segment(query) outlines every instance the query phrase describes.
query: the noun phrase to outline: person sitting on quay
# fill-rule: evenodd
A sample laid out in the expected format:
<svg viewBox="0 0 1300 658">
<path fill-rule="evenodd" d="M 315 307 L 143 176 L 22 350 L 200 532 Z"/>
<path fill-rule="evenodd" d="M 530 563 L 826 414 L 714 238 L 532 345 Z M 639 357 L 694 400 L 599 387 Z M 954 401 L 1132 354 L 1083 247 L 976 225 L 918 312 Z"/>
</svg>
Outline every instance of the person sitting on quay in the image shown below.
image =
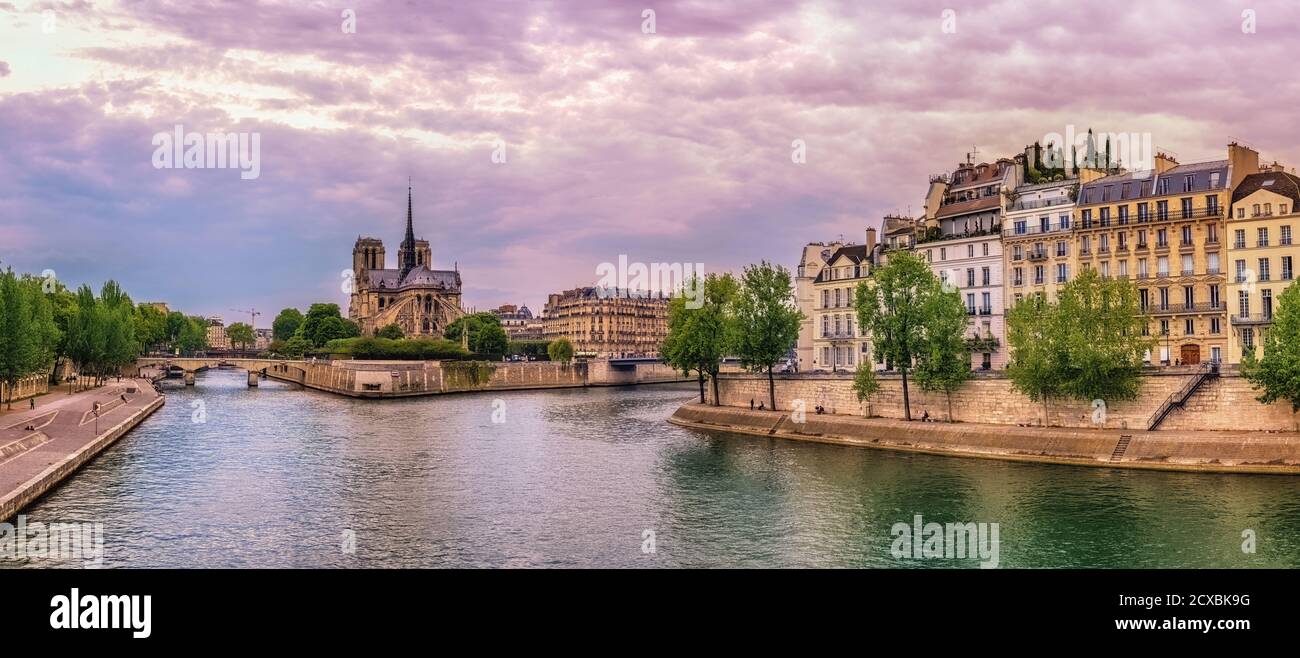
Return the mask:
<svg viewBox="0 0 1300 658">
<path fill-rule="evenodd" d="M 758 409 L 759 410 L 765 410 L 765 407 L 763 402 L 759 402 Z"/>
</svg>

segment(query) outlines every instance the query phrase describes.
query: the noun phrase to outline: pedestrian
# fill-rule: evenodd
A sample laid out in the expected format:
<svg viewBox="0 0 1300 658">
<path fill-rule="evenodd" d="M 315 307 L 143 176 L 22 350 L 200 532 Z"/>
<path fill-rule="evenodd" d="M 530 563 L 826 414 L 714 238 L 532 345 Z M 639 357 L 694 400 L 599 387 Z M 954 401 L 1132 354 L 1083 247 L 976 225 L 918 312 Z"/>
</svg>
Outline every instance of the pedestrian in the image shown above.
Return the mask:
<svg viewBox="0 0 1300 658">
<path fill-rule="evenodd" d="M 35 409 L 35 400 L 36 399 L 32 398 L 29 401 L 30 405 L 29 406 L 30 409 Z"/>
<path fill-rule="evenodd" d="M 765 407 L 763 402 L 759 402 L 758 409 L 759 410 L 765 410 Z"/>
<path fill-rule="evenodd" d="M 754 410 L 755 406 L 755 401 L 752 397 L 749 404 L 751 408 L 749 409 Z"/>
</svg>

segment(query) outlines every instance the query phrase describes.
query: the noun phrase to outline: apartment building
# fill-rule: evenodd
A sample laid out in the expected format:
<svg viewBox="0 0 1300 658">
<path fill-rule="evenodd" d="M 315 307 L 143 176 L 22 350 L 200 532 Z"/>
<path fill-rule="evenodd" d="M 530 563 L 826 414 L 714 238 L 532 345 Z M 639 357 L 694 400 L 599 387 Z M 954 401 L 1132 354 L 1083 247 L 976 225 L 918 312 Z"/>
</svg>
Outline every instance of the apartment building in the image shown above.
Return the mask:
<svg viewBox="0 0 1300 658">
<path fill-rule="evenodd" d="M 1073 248 L 1072 220 L 1080 178 L 1070 177 L 1063 180 L 1019 186 L 1013 193 L 1014 200 L 1007 204 L 1002 229 L 1005 281 L 1005 294 L 1013 304 L 1028 296 L 1039 295 L 1055 301 L 1057 289 L 1070 280 Z"/>
<path fill-rule="evenodd" d="M 1265 171 L 1248 175 L 1234 189 L 1226 223 L 1228 261 L 1231 268 L 1226 299 L 1230 305 L 1228 314 L 1230 325 L 1228 359 L 1229 363 L 1239 363 L 1245 352 L 1258 350 L 1272 322 L 1277 298 L 1294 281 L 1296 264 L 1300 261 L 1300 245 L 1294 240 L 1294 233 L 1300 226 L 1300 179 L 1275 163 Z"/>
<path fill-rule="evenodd" d="M 543 314 L 543 338 L 550 341 L 563 337 L 569 338 L 579 356 L 608 357 L 635 357 L 656 356 L 667 333 L 667 318 L 668 296 L 658 292 L 609 288 L 584 287 L 549 295 Z"/>
<path fill-rule="evenodd" d="M 1258 153 L 1235 143 L 1228 145 L 1228 159 L 1182 165 L 1167 154 L 1156 154 L 1154 170 L 1111 175 L 1081 186 L 1074 225 L 1076 244 L 1075 269 L 1096 268 L 1102 276 L 1135 280 L 1141 305 L 1149 320 L 1146 330 L 1158 338 L 1157 353 L 1149 361 L 1163 365 L 1194 364 L 1207 360 L 1223 360 L 1228 350 L 1227 305 L 1223 247 L 1224 213 L 1236 183 L 1258 170 Z"/>
<path fill-rule="evenodd" d="M 814 370 L 814 338 L 816 319 L 817 299 L 814 284 L 822 270 L 844 244 L 843 242 L 810 242 L 802 248 L 799 264 L 796 269 L 795 284 L 796 304 L 803 314 L 796 346 L 796 369 L 800 371 Z"/>
<path fill-rule="evenodd" d="M 976 348 L 971 352 L 972 369 L 1003 369 L 1008 361 L 1005 347 L 1004 272 L 1002 234 L 1006 193 L 1021 186 L 1023 178 L 1023 162 L 1002 158 L 993 163 L 960 164 L 947 180 L 931 177 L 931 191 L 938 185 L 944 186 L 938 205 L 932 212 L 928 204 L 925 234 L 915 247 L 927 260 L 940 279 L 958 290 L 969 314 L 968 336 Z"/>
</svg>

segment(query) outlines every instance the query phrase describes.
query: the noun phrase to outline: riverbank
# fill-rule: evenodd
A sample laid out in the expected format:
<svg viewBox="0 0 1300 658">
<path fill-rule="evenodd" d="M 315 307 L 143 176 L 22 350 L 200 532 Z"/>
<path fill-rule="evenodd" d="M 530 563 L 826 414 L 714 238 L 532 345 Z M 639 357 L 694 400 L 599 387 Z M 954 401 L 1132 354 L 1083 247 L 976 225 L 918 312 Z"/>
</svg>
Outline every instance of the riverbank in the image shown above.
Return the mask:
<svg viewBox="0 0 1300 658">
<path fill-rule="evenodd" d="M 937 423 L 810 413 L 799 423 L 788 412 L 760 411 L 689 403 L 682 406 L 669 418 L 669 423 L 690 428 L 861 447 L 965 457 L 1087 466 L 1202 472 L 1300 474 L 1300 432 L 1193 431 L 1155 432 L 1125 430 L 1027 427 L 969 423 Z"/>
<path fill-rule="evenodd" d="M 157 393 L 147 379 L 135 379 L 108 384 L 99 388 L 62 397 L 51 395 L 42 399 L 36 408 L 5 416 L 0 427 L 0 522 L 8 521 L 24 508 L 54 488 L 141 422 L 164 404 L 164 397 Z M 101 406 L 97 421 L 93 412 L 96 402 Z"/>
</svg>

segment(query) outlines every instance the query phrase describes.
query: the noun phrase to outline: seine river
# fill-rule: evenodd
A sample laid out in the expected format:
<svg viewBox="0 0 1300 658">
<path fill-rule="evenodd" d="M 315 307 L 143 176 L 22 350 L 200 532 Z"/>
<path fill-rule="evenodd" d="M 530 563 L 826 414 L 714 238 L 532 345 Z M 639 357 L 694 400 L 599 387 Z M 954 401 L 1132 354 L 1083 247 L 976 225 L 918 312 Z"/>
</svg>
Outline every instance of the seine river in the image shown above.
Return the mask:
<svg viewBox="0 0 1300 658">
<path fill-rule="evenodd" d="M 686 430 L 664 422 L 678 404 L 693 397 L 692 385 L 452 395 L 380 402 L 349 400 L 270 381 L 249 390 L 243 370 L 201 373 L 194 388 L 166 381 L 167 405 L 67 483 L 26 511 L 28 522 L 102 521 L 107 567 L 891 567 L 972 567 L 979 558 L 914 560 L 891 555 L 892 527 L 921 515 L 925 523 L 998 523 L 1000 567 L 1300 567 L 1300 477 L 1183 474 L 1037 465 L 907 454 Z M 1255 553 L 1242 552 L 1244 531 L 1254 533 Z M 42 559 L 17 566 L 60 566 Z"/>
</svg>

